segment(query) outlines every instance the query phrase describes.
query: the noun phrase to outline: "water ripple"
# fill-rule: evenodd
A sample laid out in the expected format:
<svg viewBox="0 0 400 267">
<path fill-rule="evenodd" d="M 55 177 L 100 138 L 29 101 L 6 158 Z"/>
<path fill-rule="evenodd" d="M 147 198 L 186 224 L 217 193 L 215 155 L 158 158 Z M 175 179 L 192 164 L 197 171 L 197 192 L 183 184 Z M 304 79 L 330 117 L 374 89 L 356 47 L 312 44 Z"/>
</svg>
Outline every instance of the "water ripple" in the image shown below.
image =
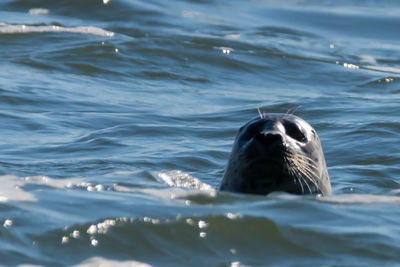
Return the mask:
<svg viewBox="0 0 400 267">
<path fill-rule="evenodd" d="M 4 24 L 0 24 L 0 34 L 5 34 L 38 33 L 72 33 L 89 34 L 96 35 L 104 37 L 113 37 L 115 33 L 108 31 L 104 30 L 100 28 L 91 26 L 67 27 L 53 25 L 47 26 L 38 26 L 24 25 L 26 24 L 20 25 L 11 25 L 3 23 Z"/>
</svg>

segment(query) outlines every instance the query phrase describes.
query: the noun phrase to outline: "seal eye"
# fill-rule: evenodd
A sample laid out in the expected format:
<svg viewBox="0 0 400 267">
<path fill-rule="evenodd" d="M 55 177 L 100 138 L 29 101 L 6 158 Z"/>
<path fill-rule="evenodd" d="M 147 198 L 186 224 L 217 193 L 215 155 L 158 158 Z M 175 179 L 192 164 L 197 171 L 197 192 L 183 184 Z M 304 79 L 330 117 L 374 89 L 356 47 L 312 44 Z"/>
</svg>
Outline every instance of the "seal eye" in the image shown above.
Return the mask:
<svg viewBox="0 0 400 267">
<path fill-rule="evenodd" d="M 317 134 L 316 136 L 316 131 L 313 129 L 312 128 L 312 133 L 314 138 L 316 138 Z"/>
<path fill-rule="evenodd" d="M 306 142 L 306 138 L 305 136 L 295 123 L 291 122 L 287 122 L 284 124 L 285 130 L 287 135 L 296 140 L 300 142 Z"/>
</svg>

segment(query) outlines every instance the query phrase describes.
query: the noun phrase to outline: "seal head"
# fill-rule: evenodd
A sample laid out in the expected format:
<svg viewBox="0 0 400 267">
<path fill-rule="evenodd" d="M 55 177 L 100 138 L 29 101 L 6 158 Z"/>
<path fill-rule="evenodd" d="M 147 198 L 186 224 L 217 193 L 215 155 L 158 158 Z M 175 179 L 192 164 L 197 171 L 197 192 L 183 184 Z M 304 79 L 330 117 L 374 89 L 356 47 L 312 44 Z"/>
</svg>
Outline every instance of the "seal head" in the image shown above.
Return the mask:
<svg viewBox="0 0 400 267">
<path fill-rule="evenodd" d="M 229 161 L 220 187 L 220 191 L 227 191 L 254 194 L 266 194 L 276 191 L 281 191 L 296 194 L 320 194 L 327 195 L 331 193 L 331 186 L 324 156 L 318 135 L 311 125 L 299 117 L 288 114 L 273 114 L 256 117 L 240 128 L 233 146 Z"/>
</svg>

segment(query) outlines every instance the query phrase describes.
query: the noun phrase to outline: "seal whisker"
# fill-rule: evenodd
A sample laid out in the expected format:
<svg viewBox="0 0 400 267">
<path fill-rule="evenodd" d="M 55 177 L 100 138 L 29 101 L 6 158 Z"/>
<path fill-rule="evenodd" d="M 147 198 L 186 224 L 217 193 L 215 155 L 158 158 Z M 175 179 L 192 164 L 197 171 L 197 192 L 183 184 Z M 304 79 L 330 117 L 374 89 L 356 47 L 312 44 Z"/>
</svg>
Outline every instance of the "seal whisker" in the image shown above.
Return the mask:
<svg viewBox="0 0 400 267">
<path fill-rule="evenodd" d="M 311 188 L 307 181 L 307 179 L 304 179 L 304 176 L 301 176 L 301 180 L 304 182 L 307 187 L 310 193 L 311 192 L 312 192 Z"/>
<path fill-rule="evenodd" d="M 301 170 L 300 170 L 296 168 L 295 170 L 297 171 L 296 174 L 296 179 L 298 180 L 301 187 L 302 192 L 303 194 L 305 193 L 303 183 L 310 191 L 310 188 L 308 184 L 304 178 L 303 177 L 304 175 Z"/>
<path fill-rule="evenodd" d="M 264 112 L 263 114 L 258 106 L 257 109 L 261 119 L 264 119 L 265 117 Z"/>
<path fill-rule="evenodd" d="M 299 164 L 300 167 L 301 165 L 302 170 L 303 170 L 308 174 L 311 176 L 315 177 L 317 176 L 317 172 L 316 174 L 315 170 L 313 170 L 314 166 L 313 165 L 307 166 L 305 162 L 297 162 L 299 163 L 303 163 L 304 165 Z"/>
<path fill-rule="evenodd" d="M 299 105 L 298 106 L 292 109 L 287 109 L 289 110 L 285 113 L 288 115 L 294 115 L 297 110 L 303 106 Z"/>
<path fill-rule="evenodd" d="M 294 166 L 297 171 L 301 174 L 298 178 L 301 181 L 299 182 L 303 181 L 305 185 L 306 185 L 309 190 L 310 193 L 311 191 L 311 189 L 307 181 L 307 180 L 311 180 L 309 181 L 313 182 L 313 180 L 309 178 L 309 175 L 307 175 L 306 169 L 302 168 L 302 166 L 297 164 L 294 165 Z"/>
<path fill-rule="evenodd" d="M 292 158 L 293 156 L 299 164 L 300 162 L 302 166 L 306 167 L 306 168 L 309 172 L 315 176 L 317 176 L 317 173 L 314 171 L 317 170 L 315 163 L 311 158 L 305 156 L 295 155 L 297 154 L 292 154 Z"/>
<path fill-rule="evenodd" d="M 311 173 L 306 169 L 302 169 L 303 177 L 305 179 L 309 181 L 313 184 L 318 187 L 318 186 L 314 178 L 316 176 L 312 173 Z"/>
<path fill-rule="evenodd" d="M 297 184 L 297 181 L 300 185 L 301 191 L 303 195 L 305 193 L 303 184 L 301 179 L 300 176 L 294 173 L 293 173 L 295 181 L 296 181 Z"/>
<path fill-rule="evenodd" d="M 296 167 L 300 174 L 301 174 L 300 179 L 305 183 L 307 187 L 310 191 L 311 193 L 311 188 L 308 182 L 309 181 L 313 184 L 317 186 L 315 181 L 312 176 L 307 169 L 303 168 L 301 165 L 297 165 Z"/>
<path fill-rule="evenodd" d="M 298 166 L 294 161 L 294 159 L 293 154 L 287 151 L 285 151 L 285 155 L 286 154 L 284 158 L 286 165 L 288 172 L 289 170 L 289 175 L 293 178 L 295 182 L 298 181 L 300 185 L 302 194 L 304 194 L 304 189 L 303 184 L 300 178 L 301 177 L 301 173 L 298 169 L 297 166 Z"/>
<path fill-rule="evenodd" d="M 318 188 L 318 184 L 316 180 L 317 176 L 318 177 L 314 169 L 315 169 L 315 165 L 314 165 L 312 160 L 306 157 L 297 156 L 297 154 L 289 153 L 291 152 L 286 151 L 286 159 L 290 159 L 293 164 L 292 168 L 288 167 L 289 170 L 296 170 L 299 175 L 297 175 L 297 178 L 302 186 L 301 181 L 303 181 L 311 192 L 311 190 L 310 186 L 307 181 L 308 180 L 309 181 Z M 302 191 L 304 191 L 303 188 Z"/>
<path fill-rule="evenodd" d="M 317 173 L 312 169 L 316 167 L 311 163 L 308 161 L 302 161 L 302 159 L 297 159 L 299 158 L 295 159 L 299 162 L 296 163 L 301 163 L 303 164 L 299 164 L 295 167 L 297 167 L 301 169 L 303 174 L 312 182 L 315 184 L 316 184 L 315 180 L 312 178 L 317 177 Z"/>
</svg>

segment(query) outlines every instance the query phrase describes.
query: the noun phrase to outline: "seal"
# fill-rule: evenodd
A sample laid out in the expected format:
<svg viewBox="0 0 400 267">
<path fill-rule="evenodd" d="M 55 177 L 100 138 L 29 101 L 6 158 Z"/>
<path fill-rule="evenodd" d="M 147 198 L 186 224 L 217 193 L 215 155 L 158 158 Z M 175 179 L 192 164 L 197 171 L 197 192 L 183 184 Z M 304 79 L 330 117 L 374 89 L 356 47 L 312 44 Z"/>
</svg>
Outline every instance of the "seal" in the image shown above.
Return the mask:
<svg viewBox="0 0 400 267">
<path fill-rule="evenodd" d="M 252 194 L 268 194 L 275 191 L 281 191 L 296 194 L 316 194 L 329 195 L 331 191 L 331 186 L 324 156 L 319 138 L 312 126 L 302 119 L 294 115 L 288 114 L 263 114 L 253 119 L 239 129 L 232 150 L 220 187 L 220 191 L 227 191 Z"/>
</svg>

